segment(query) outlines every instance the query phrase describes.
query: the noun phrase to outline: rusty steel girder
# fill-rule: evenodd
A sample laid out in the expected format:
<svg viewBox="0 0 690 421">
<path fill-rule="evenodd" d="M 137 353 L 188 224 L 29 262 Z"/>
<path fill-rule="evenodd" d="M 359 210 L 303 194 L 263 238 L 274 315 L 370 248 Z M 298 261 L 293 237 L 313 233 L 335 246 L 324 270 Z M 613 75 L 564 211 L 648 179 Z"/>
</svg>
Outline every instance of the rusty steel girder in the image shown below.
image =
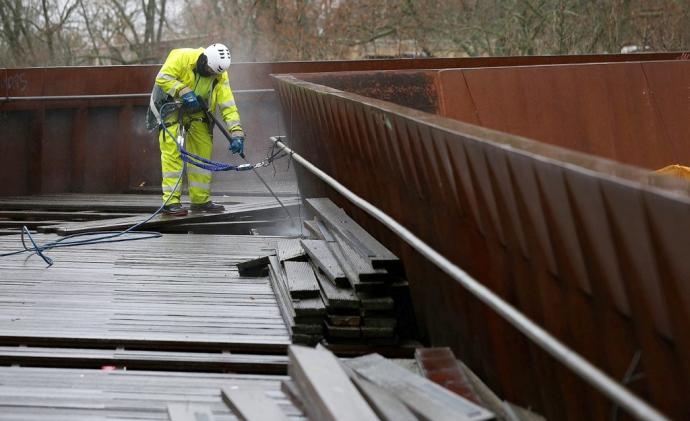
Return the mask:
<svg viewBox="0 0 690 421">
<path fill-rule="evenodd" d="M 673 156 L 688 157 L 674 142 L 663 143 L 654 136 L 643 140 L 641 135 L 687 128 L 688 95 L 665 96 L 663 91 L 687 93 L 685 77 L 654 81 L 657 75 L 680 75 L 688 62 L 666 61 L 643 66 L 648 82 L 642 86 L 631 84 L 641 64 L 607 64 L 545 67 L 521 68 L 294 75 L 275 75 L 290 147 L 353 191 L 385 212 L 569 346 L 668 415 L 680 419 L 690 418 L 690 336 L 685 333 L 690 323 L 690 189 L 687 182 L 590 154 L 605 150 L 599 141 L 618 142 L 609 157 L 635 163 L 638 158 L 652 167 Z M 613 405 L 529 341 L 452 280 L 367 215 L 301 170 L 297 175 L 305 197 L 328 195 L 404 260 L 417 317 L 434 346 L 450 346 L 505 398 L 537 409 L 551 419 L 609 419 Z M 532 119 L 517 127 L 525 132 L 557 136 L 538 141 L 457 121 L 465 116 L 478 123 L 510 131 L 515 120 Z M 565 111 L 578 113 L 586 127 L 570 134 L 574 120 Z M 617 121 L 584 123 L 601 112 Z M 558 102 L 576 88 L 583 94 L 567 104 Z M 629 79 L 603 79 L 595 75 L 625 73 Z M 654 147 L 662 149 L 651 158 L 643 156 Z M 636 121 L 642 109 L 650 119 Z M 636 143 L 630 141 L 629 130 L 635 130 Z M 682 134 L 668 133 L 666 138 L 679 139 Z M 547 101 L 549 89 L 557 96 Z M 587 132 L 601 127 L 604 133 Z"/>
</svg>

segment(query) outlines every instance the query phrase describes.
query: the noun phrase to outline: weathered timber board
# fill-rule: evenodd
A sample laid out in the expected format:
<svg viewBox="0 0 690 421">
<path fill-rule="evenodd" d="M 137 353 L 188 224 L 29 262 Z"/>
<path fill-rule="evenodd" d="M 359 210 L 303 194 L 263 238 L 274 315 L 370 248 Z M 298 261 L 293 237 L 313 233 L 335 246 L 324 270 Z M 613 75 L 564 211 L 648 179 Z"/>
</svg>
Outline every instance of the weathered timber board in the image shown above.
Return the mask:
<svg viewBox="0 0 690 421">
<path fill-rule="evenodd" d="M 260 390 L 279 407 L 283 413 L 296 419 L 303 419 L 302 414 L 290 401 L 280 389 L 280 384 L 286 376 L 252 376 L 232 374 L 131 371 L 110 371 L 79 369 L 55 369 L 12 367 L 0 367 L 0 420 L 20 420 L 28 421 L 49 420 L 72 421 L 127 419 L 168 420 L 168 404 L 177 404 L 207 408 L 213 412 L 215 421 L 228 421 L 236 419 L 221 398 L 221 388 L 226 387 Z"/>
<path fill-rule="evenodd" d="M 351 379 L 360 392 L 364 397 L 382 421 L 416 421 L 417 419 L 407 407 L 391 393 L 366 380 L 353 375 Z"/>
<path fill-rule="evenodd" d="M 0 346 L 0 365 L 18 365 L 32 367 L 60 367 L 83 368 L 99 368 L 105 365 L 110 365 L 141 370 L 151 370 L 155 369 L 183 371 L 221 371 L 251 374 L 287 374 L 287 357 L 283 355 L 269 355 L 214 352 L 143 351 L 145 350 L 71 348 L 58 348 L 15 346 Z"/>
<path fill-rule="evenodd" d="M 346 288 L 335 285 L 321 272 L 317 268 L 313 268 L 318 281 L 322 294 L 323 300 L 328 310 L 357 310 L 360 306 L 360 300 L 356 293 L 350 288 Z"/>
<path fill-rule="evenodd" d="M 290 295 L 293 299 L 298 298 L 311 298 L 319 296 L 319 286 L 315 275 L 311 265 L 307 262 L 285 261 L 283 263 L 286 275 L 287 283 L 290 293 Z"/>
<path fill-rule="evenodd" d="M 7 229 L 15 228 L 20 229 L 25 226 L 29 229 L 34 229 L 40 232 L 42 231 L 39 228 L 45 225 L 49 226 L 62 223 L 62 221 L 56 220 L 47 220 L 43 221 L 29 220 L 0 220 L 0 228 Z"/>
<path fill-rule="evenodd" d="M 59 220 L 63 221 L 74 220 L 93 220 L 126 217 L 135 216 L 135 213 L 109 212 L 75 211 L 74 212 L 58 211 L 42 211 L 20 210 L 0 210 L 0 218 L 7 218 L 16 219 L 18 218 L 36 220 Z M 0 199 L 0 206 L 2 206 L 2 199 Z"/>
<path fill-rule="evenodd" d="M 386 270 L 373 268 L 371 262 L 357 253 L 355 249 L 340 235 L 337 233 L 333 233 L 333 236 L 340 247 L 347 262 L 357 274 L 361 282 L 377 282 L 392 281 L 393 279 Z"/>
<path fill-rule="evenodd" d="M 297 408 L 303 413 L 305 412 L 303 402 L 299 390 L 294 382 L 289 379 L 287 379 L 281 382 L 281 391 L 289 398 L 293 405 Z"/>
<path fill-rule="evenodd" d="M 252 235 L 252 230 L 259 229 L 268 229 L 272 227 L 281 226 L 282 220 L 265 219 L 257 220 L 253 218 L 249 218 L 247 220 L 235 221 L 200 222 L 187 224 L 173 225 L 169 225 L 158 227 L 158 231 L 166 233 L 182 233 L 205 234 L 242 235 Z"/>
<path fill-rule="evenodd" d="M 313 419 L 325 420 L 358 421 L 376 420 L 378 419 L 341 367 L 336 357 L 328 351 L 312 349 L 293 345 L 289 349 L 289 373 L 299 390 L 309 417 Z"/>
<path fill-rule="evenodd" d="M 377 267 L 400 267 L 400 263 L 398 258 L 352 219 L 340 208 L 327 198 L 313 198 L 307 200 L 307 204 L 318 216 L 324 220 L 329 227 L 345 238 L 350 244 L 361 256 L 369 258 Z"/>
<path fill-rule="evenodd" d="M 489 411 L 421 376 L 414 374 L 393 362 L 377 354 L 373 354 L 353 359 L 345 362 L 347 366 L 366 379 L 392 393 L 400 399 L 419 417 L 426 420 L 485 420 L 493 418 L 493 414 Z"/>
<path fill-rule="evenodd" d="M 295 313 L 288 289 L 286 283 L 281 265 L 276 256 L 273 255 L 268 257 L 269 259 L 269 279 L 279 307 L 281 315 L 286 325 L 286 327 L 290 335 L 292 335 L 295 322 Z"/>
<path fill-rule="evenodd" d="M 39 210 L 62 211 L 126 212 L 145 213 L 152 213 L 160 207 L 162 203 L 160 194 L 100 194 L 69 193 L 65 194 L 56 194 L 0 197 L 0 210 Z M 230 196 L 220 195 L 212 198 L 215 202 L 227 206 L 239 204 L 246 204 L 266 202 L 268 195 L 252 196 L 240 196 L 234 195 Z M 183 205 L 189 205 L 187 201 L 183 201 Z M 280 199 L 285 203 L 285 199 Z"/>
<path fill-rule="evenodd" d="M 226 221 L 248 216 L 262 216 L 275 213 L 282 210 L 279 204 L 273 199 L 267 199 L 258 203 L 230 205 L 226 207 L 225 212 L 214 214 L 208 213 L 190 212 L 185 216 L 171 216 L 160 214 L 145 222 L 148 216 L 144 217 L 140 216 L 92 221 L 67 223 L 54 230 L 60 235 L 68 235 L 96 231 L 112 231 L 125 229 L 142 222 L 138 229 L 147 229 L 166 226 L 204 222 Z M 287 199 L 283 202 L 285 206 L 295 206 L 299 203 L 299 199 Z"/>
<path fill-rule="evenodd" d="M 314 262 L 330 281 L 337 285 L 346 280 L 346 276 L 337 260 L 330 250 L 326 241 L 318 240 L 301 240 L 302 247 L 308 254 L 312 262 Z"/>
<path fill-rule="evenodd" d="M 286 415 L 272 398 L 268 397 L 263 389 L 241 388 L 237 386 L 229 386 L 222 388 L 221 392 L 223 401 L 230 407 L 240 420 L 253 421 L 279 421 L 288 419 Z"/>
<path fill-rule="evenodd" d="M 283 261 L 299 259 L 306 256 L 306 252 L 302 247 L 299 239 L 282 239 L 277 241 L 276 246 L 276 250 L 279 261 L 283 262 Z"/>
<path fill-rule="evenodd" d="M 202 405 L 192 405 L 180 403 L 176 403 L 174 404 L 168 404 L 167 408 L 170 421 L 199 421 L 197 420 L 211 421 L 215 420 L 213 413 L 209 407 Z"/>
<path fill-rule="evenodd" d="M 251 277 L 257 277 L 268 276 L 268 267 L 270 263 L 269 258 L 270 254 L 245 261 L 237 264 L 238 271 L 240 276 Z"/>
<path fill-rule="evenodd" d="M 325 324 L 327 335 L 328 333 L 329 338 L 348 338 L 348 339 L 361 337 L 361 330 L 359 326 L 334 326 L 327 322 Z"/>
</svg>

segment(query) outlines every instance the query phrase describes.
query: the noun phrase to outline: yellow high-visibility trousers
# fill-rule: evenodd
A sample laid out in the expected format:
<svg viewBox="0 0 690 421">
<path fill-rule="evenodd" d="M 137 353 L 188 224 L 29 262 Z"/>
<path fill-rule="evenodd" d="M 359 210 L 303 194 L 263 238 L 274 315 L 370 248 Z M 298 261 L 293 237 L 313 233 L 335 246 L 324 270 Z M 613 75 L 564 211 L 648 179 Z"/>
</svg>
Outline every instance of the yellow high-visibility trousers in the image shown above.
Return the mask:
<svg viewBox="0 0 690 421">
<path fill-rule="evenodd" d="M 183 163 L 175 139 L 178 133 L 179 125 L 176 121 L 165 130 L 161 130 L 159 134 L 159 143 L 161 154 L 163 203 L 170 199 L 167 204 L 180 203 L 182 184 L 182 179 L 175 191 L 175 186 L 183 171 Z M 212 154 L 212 136 L 207 123 L 198 119 L 186 117 L 182 119 L 187 131 L 184 146 L 187 151 L 204 158 L 210 159 Z M 202 204 L 210 201 L 210 187 L 212 176 L 210 171 L 188 164 L 186 169 L 190 199 L 192 204 Z"/>
</svg>

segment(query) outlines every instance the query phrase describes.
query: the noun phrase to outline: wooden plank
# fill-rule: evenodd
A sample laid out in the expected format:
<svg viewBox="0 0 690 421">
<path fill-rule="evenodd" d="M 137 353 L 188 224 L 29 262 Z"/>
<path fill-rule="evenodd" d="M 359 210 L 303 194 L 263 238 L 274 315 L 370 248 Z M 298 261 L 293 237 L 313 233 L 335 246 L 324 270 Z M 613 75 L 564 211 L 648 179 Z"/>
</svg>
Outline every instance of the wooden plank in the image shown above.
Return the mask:
<svg viewBox="0 0 690 421">
<path fill-rule="evenodd" d="M 338 262 L 346 276 L 348 283 L 337 284 L 340 286 L 348 286 L 356 291 L 362 288 L 362 283 L 359 277 L 359 275 L 347 259 L 343 250 L 339 244 L 335 242 L 329 242 L 328 245 L 332 254 Z"/>
<path fill-rule="evenodd" d="M 328 314 L 327 319 L 328 323 L 333 326 L 338 326 L 357 327 L 361 325 L 362 321 L 361 317 L 357 315 L 336 315 Z"/>
<path fill-rule="evenodd" d="M 293 381 L 288 379 L 281 382 L 281 391 L 288 397 L 292 404 L 303 412 L 305 412 L 303 401 L 298 388 Z"/>
<path fill-rule="evenodd" d="M 395 308 L 395 303 L 392 297 L 388 296 L 379 296 L 372 294 L 364 292 L 359 292 L 357 294 L 361 301 L 361 307 L 366 310 L 387 311 L 391 311 Z"/>
<path fill-rule="evenodd" d="M 494 418 L 493 413 L 450 391 L 423 377 L 412 373 L 377 354 L 373 354 L 353 359 L 344 363 L 361 376 L 398 397 L 421 419 L 430 420 L 484 420 Z"/>
<path fill-rule="evenodd" d="M 357 310 L 360 306 L 360 299 L 351 288 L 345 288 L 335 285 L 325 277 L 326 276 L 315 267 L 314 270 L 322 295 L 323 300 L 328 310 Z"/>
<path fill-rule="evenodd" d="M 56 220 L 47 220 L 43 221 L 29 220 L 0 220 L 0 228 L 13 228 L 20 229 L 24 226 L 30 229 L 34 229 L 42 233 L 41 226 L 53 225 L 62 223 L 62 221 Z"/>
<path fill-rule="evenodd" d="M 41 195 L 6 197 L 0 198 L 0 210 L 42 210 L 65 211 L 104 211 L 152 213 L 161 206 L 160 195 L 132 194 L 107 194 L 102 195 L 88 194 L 54 194 L 52 195 Z M 220 202 L 231 204 L 232 202 L 225 201 L 221 198 Z"/>
<path fill-rule="evenodd" d="M 318 324 L 302 324 L 296 323 L 293 327 L 293 332 L 297 334 L 316 335 L 323 336 L 323 326 L 322 322 Z"/>
<path fill-rule="evenodd" d="M 382 327 L 376 326 L 368 326 L 364 325 L 360 327 L 362 338 L 395 338 L 395 327 L 387 326 Z"/>
<path fill-rule="evenodd" d="M 414 353 L 415 349 L 424 345 L 415 341 L 399 341 L 393 344 L 384 343 L 382 344 L 363 344 L 360 342 L 353 343 L 343 342 L 335 342 L 324 340 L 321 343 L 332 352 L 342 358 L 352 358 L 373 353 L 379 354 L 389 358 L 400 358 L 409 359 L 414 358 Z"/>
<path fill-rule="evenodd" d="M 337 326 L 333 325 L 328 322 L 325 322 L 326 329 L 327 335 L 330 339 L 337 338 L 344 338 L 348 339 L 359 338 L 361 337 L 361 330 L 359 326 Z"/>
<path fill-rule="evenodd" d="M 77 421 L 96 420 L 169 420 L 168 404 L 181 404 L 186 407 L 209 409 L 217 420 L 234 419 L 230 409 L 223 403 L 220 392 L 221 388 L 231 385 L 246 388 L 261 390 L 280 407 L 285 414 L 297 420 L 304 419 L 302 413 L 288 401 L 280 390 L 280 383 L 285 376 L 252 376 L 222 373 L 183 373 L 171 371 L 158 371 L 154 372 L 140 371 L 49 368 L 0 367 L 0 419 L 32 421 L 45 420 Z M 199 421 L 204 418 L 197 418 L 193 421 Z"/>
<path fill-rule="evenodd" d="M 163 226 L 215 221 L 230 220 L 250 215 L 256 216 L 276 213 L 283 210 L 275 201 L 266 199 L 262 202 L 227 206 L 224 212 L 215 214 L 210 214 L 190 212 L 185 216 L 170 216 L 159 214 L 140 226 L 141 229 L 146 229 Z M 110 231 L 128 228 L 147 219 L 139 216 L 134 217 L 118 218 L 104 220 L 66 223 L 55 231 L 60 235 L 68 235 L 87 232 L 104 231 Z M 300 199 L 286 199 L 283 203 L 287 206 L 297 206 Z"/>
<path fill-rule="evenodd" d="M 313 317 L 323 317 L 326 312 L 325 306 L 320 296 L 314 298 L 310 298 L 292 299 L 293 306 L 296 316 Z"/>
<path fill-rule="evenodd" d="M 337 233 L 333 233 L 333 237 L 342 251 L 347 264 L 349 264 L 354 272 L 356 272 L 358 277 L 361 282 L 375 282 L 392 281 L 393 279 L 385 269 L 374 269 L 370 261 L 358 254 L 354 248 L 340 235 Z"/>
<path fill-rule="evenodd" d="M 131 369 L 144 370 L 210 371 L 220 371 L 251 374 L 287 374 L 287 357 L 283 355 L 260 355 L 220 352 L 188 352 L 109 349 L 56 348 L 17 346 L 1 346 L 0 351 L 0 365 L 18 365 L 30 367 L 53 367 L 98 368 L 107 365 L 126 367 Z"/>
<path fill-rule="evenodd" d="M 170 421 L 197 421 L 201 420 L 208 421 L 213 421 L 214 417 L 212 411 L 207 407 L 177 403 L 175 404 L 168 404 L 167 408 Z"/>
<path fill-rule="evenodd" d="M 397 325 L 397 319 L 393 317 L 368 317 L 363 320 L 363 325 L 369 327 L 395 328 Z"/>
<path fill-rule="evenodd" d="M 21 229 L 0 229 L 0 235 L 4 236 L 5 235 L 14 235 L 19 234 L 22 232 Z M 36 231 L 30 230 L 29 230 L 32 234 Z"/>
<path fill-rule="evenodd" d="M 402 268 L 399 259 L 365 230 L 353 220 L 340 208 L 327 198 L 313 198 L 307 200 L 308 206 L 334 231 L 344 238 L 361 256 L 366 257 L 378 268 L 390 268 L 397 272 Z"/>
<path fill-rule="evenodd" d="M 289 289 L 291 298 L 313 298 L 319 296 L 319 285 L 313 270 L 310 264 L 306 262 L 286 261 L 283 263 L 286 275 L 288 289 Z"/>
<path fill-rule="evenodd" d="M 300 324 L 319 324 L 323 322 L 323 315 L 319 314 L 320 315 L 310 316 L 306 316 L 296 315 L 295 318 L 295 323 Z"/>
<path fill-rule="evenodd" d="M 151 194 L 146 193 L 124 194 L 110 194 L 71 193 L 13 196 L 0 197 L 0 210 L 9 211 L 13 210 L 78 211 L 152 213 L 161 206 L 161 194 L 152 189 Z M 215 202 L 228 206 L 240 204 L 263 203 L 270 197 L 266 194 L 252 195 L 241 194 L 233 194 L 221 195 L 216 191 L 217 196 L 213 197 Z M 189 206 L 189 202 L 183 201 L 183 205 Z M 288 198 L 293 199 L 297 197 L 292 195 Z"/>
<path fill-rule="evenodd" d="M 333 242 L 327 242 L 327 245 L 333 256 L 338 263 L 345 275 L 345 279 L 341 278 L 335 278 L 336 285 L 339 287 L 350 288 L 354 288 L 354 285 L 361 283 L 357 274 L 349 264 L 337 243 Z"/>
<path fill-rule="evenodd" d="M 268 276 L 268 267 L 270 263 L 269 258 L 270 255 L 267 255 L 248 260 L 237 264 L 238 271 L 240 276 L 249 277 L 263 277 Z"/>
<path fill-rule="evenodd" d="M 318 229 L 319 239 L 326 241 L 330 243 L 335 241 L 331 231 L 327 226 L 318 216 L 315 220 L 315 224 Z"/>
<path fill-rule="evenodd" d="M 295 260 L 302 259 L 306 254 L 305 250 L 302 247 L 299 239 L 282 239 L 277 241 L 276 249 L 279 261 Z"/>
<path fill-rule="evenodd" d="M 294 333 L 292 337 L 294 344 L 300 344 L 309 346 L 313 346 L 320 342 L 323 338 L 322 334 L 313 335 L 315 334 L 306 334 Z"/>
<path fill-rule="evenodd" d="M 269 256 L 269 266 L 270 274 L 269 278 L 280 309 L 281 315 L 291 336 L 294 323 L 295 313 L 291 299 L 282 272 L 281 266 L 276 256 Z"/>
<path fill-rule="evenodd" d="M 65 221 L 74 220 L 92 220 L 118 218 L 136 216 L 136 213 L 129 213 L 115 212 L 111 213 L 105 212 L 75 211 L 77 212 L 55 211 L 43 211 L 21 210 L 0 210 L 0 218 L 10 218 L 14 219 L 19 218 L 25 218 L 33 220 L 46 220 L 44 219 Z"/>
<path fill-rule="evenodd" d="M 228 386 L 221 389 L 222 399 L 233 411 L 241 420 L 250 421 L 260 421 L 287 420 L 286 416 L 277 405 L 273 399 L 268 398 L 263 390 L 238 388 L 237 386 Z"/>
<path fill-rule="evenodd" d="M 267 229 L 271 227 L 279 226 L 280 222 L 271 219 L 265 220 L 257 220 L 253 218 L 249 218 L 248 220 L 234 221 L 199 222 L 195 223 L 163 226 L 158 228 L 158 231 L 166 233 L 183 233 L 206 234 L 250 235 L 252 231 L 260 228 Z"/>
<path fill-rule="evenodd" d="M 312 262 L 314 262 L 330 281 L 337 285 L 346 281 L 346 277 L 340 265 L 333 255 L 328 246 L 326 241 L 320 240 L 301 240 L 302 247 L 309 256 Z"/>
<path fill-rule="evenodd" d="M 416 421 L 417 419 L 409 409 L 393 395 L 385 390 L 366 380 L 358 377 L 355 375 L 350 377 L 352 381 L 382 421 Z"/>
<path fill-rule="evenodd" d="M 302 222 L 304 226 L 307 230 L 309 234 L 309 237 L 315 239 L 322 239 L 318 226 L 315 220 L 306 220 Z"/>
<path fill-rule="evenodd" d="M 378 419 L 341 367 L 336 357 L 330 352 L 292 345 L 288 351 L 290 360 L 289 373 L 299 389 L 307 410 L 307 414 L 310 418 L 322 420 L 363 421 Z"/>
</svg>

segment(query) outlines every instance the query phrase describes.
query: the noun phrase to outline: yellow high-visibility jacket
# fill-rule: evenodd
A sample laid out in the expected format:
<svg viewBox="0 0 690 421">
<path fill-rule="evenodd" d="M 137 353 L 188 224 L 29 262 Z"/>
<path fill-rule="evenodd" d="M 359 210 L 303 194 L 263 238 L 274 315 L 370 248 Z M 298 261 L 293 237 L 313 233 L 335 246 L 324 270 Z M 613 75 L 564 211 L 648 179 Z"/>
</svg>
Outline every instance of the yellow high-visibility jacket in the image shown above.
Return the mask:
<svg viewBox="0 0 690 421">
<path fill-rule="evenodd" d="M 167 94 L 175 98 L 179 97 L 179 91 L 185 87 L 194 89 L 195 81 L 195 69 L 198 57 L 203 53 L 204 48 L 193 49 L 189 48 L 179 48 L 171 51 L 156 78 L 155 83 Z M 212 113 L 218 107 L 229 131 L 242 130 L 239 113 L 234 98 L 229 82 L 227 70 L 216 76 L 215 86 L 210 95 L 209 109 Z"/>
</svg>

